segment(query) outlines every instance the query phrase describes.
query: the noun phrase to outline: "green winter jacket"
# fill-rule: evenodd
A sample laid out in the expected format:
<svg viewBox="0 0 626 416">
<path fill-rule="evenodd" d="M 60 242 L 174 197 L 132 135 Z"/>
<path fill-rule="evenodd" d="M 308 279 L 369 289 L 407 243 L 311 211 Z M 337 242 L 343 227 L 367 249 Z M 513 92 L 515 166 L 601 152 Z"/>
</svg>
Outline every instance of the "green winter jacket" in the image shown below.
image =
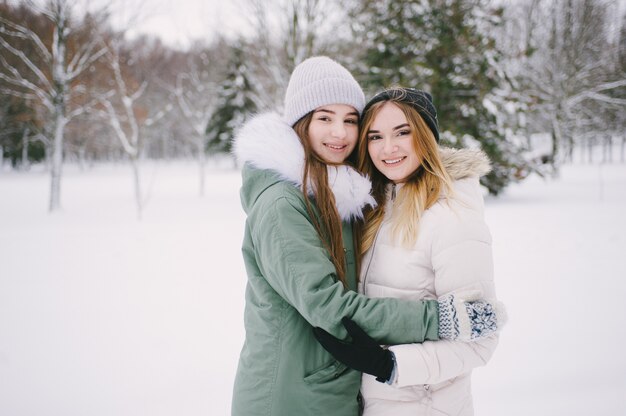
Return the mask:
<svg viewBox="0 0 626 416">
<path fill-rule="evenodd" d="M 412 343 L 438 339 L 437 301 L 412 302 L 395 299 L 369 299 L 355 292 L 356 284 L 355 260 L 350 222 L 344 221 L 343 233 L 347 262 L 347 278 L 351 290 L 346 290 L 336 277 L 334 267 L 311 222 L 296 178 L 290 176 L 299 169 L 284 168 L 282 160 L 289 164 L 299 160 L 298 156 L 266 158 L 266 154 L 291 139 L 292 128 L 280 129 L 277 120 L 266 120 L 260 115 L 260 120 L 273 128 L 265 132 L 257 119 L 235 139 L 235 152 L 240 160 L 245 162 L 241 195 L 242 204 L 247 216 L 242 250 L 248 278 L 244 319 L 246 338 L 240 356 L 232 399 L 232 416 L 276 416 L 335 415 L 356 416 L 358 412 L 357 396 L 360 384 L 360 374 L 338 362 L 317 343 L 312 331 L 314 325 L 344 339 L 347 335 L 340 321 L 343 316 L 352 317 L 368 334 L 386 344 Z M 359 200 L 352 188 L 333 189 L 340 213 L 346 221 L 351 215 L 339 201 Z M 353 184 L 355 172 L 346 173 L 340 168 L 332 183 Z M 253 139 L 258 151 L 247 146 Z M 343 200 L 339 193 L 346 193 Z"/>
</svg>

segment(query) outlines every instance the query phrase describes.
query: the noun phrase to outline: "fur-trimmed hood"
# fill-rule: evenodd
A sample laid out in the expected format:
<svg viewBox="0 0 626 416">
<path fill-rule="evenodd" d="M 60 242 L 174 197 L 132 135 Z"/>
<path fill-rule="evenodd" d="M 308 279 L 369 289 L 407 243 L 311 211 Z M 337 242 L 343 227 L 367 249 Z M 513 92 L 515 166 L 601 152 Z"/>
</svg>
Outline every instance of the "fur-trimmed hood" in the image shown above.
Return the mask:
<svg viewBox="0 0 626 416">
<path fill-rule="evenodd" d="M 485 175 L 490 172 L 491 166 L 489 158 L 482 150 L 476 149 L 462 149 L 446 148 L 440 147 L 440 154 L 443 165 L 453 181 L 453 198 L 461 200 L 466 204 L 482 210 L 484 204 L 483 199 L 483 191 L 480 186 L 479 181 L 480 177 Z M 444 190 L 440 196 L 440 199 L 446 197 L 446 193 Z"/>
<path fill-rule="evenodd" d="M 482 150 L 476 149 L 457 149 L 440 147 L 440 155 L 445 168 L 448 173 L 453 180 L 459 180 L 470 177 L 480 177 L 485 175 L 490 172 L 491 168 L 490 160 Z"/>
<path fill-rule="evenodd" d="M 265 113 L 254 117 L 243 126 L 234 139 L 233 151 L 239 163 L 248 164 L 257 169 L 274 171 L 281 179 L 291 183 L 301 190 L 304 164 L 304 150 L 295 131 L 277 113 Z M 346 165 L 341 166 L 328 166 L 328 179 L 335 198 L 337 209 L 342 220 L 348 220 L 362 217 L 362 212 L 366 205 L 376 205 L 371 193 L 371 183 L 368 178 L 361 175 L 354 169 Z"/>
</svg>

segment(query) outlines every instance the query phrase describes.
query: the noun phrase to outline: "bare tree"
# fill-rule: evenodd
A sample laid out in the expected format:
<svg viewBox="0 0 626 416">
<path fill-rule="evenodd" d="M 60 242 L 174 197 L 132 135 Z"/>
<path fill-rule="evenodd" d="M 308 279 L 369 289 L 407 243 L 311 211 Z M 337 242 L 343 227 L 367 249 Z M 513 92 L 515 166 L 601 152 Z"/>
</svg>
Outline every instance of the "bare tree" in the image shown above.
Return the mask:
<svg viewBox="0 0 626 416">
<path fill-rule="evenodd" d="M 80 75 L 105 53 L 105 49 L 100 47 L 98 36 L 78 37 L 80 33 L 98 26 L 94 21 L 84 21 L 82 26 L 73 24 L 72 19 L 76 3 L 69 0 L 50 0 L 45 7 L 39 7 L 33 2 L 28 2 L 29 7 L 46 17 L 52 26 L 53 35 L 50 42 L 45 42 L 42 36 L 25 26 L 0 17 L 0 50 L 4 51 L 0 57 L 0 79 L 5 83 L 0 92 L 25 99 L 35 101 L 46 110 L 44 130 L 50 139 L 51 164 L 50 169 L 51 176 L 49 206 L 49 211 L 57 210 L 60 206 L 61 181 L 65 127 L 71 120 L 87 111 L 95 102 L 87 100 L 76 100 L 86 94 L 88 88 L 78 81 Z M 14 45 L 17 40 L 31 42 L 36 56 L 29 56 Z M 5 57 L 5 52 L 22 65 L 18 66 Z M 69 49 L 69 41 L 75 41 L 76 45 Z"/>
<path fill-rule="evenodd" d="M 216 94 L 218 77 L 215 73 L 215 64 L 211 62 L 209 51 L 199 51 L 197 56 L 189 55 L 188 70 L 177 75 L 176 84 L 172 91 L 178 105 L 179 110 L 191 132 L 190 139 L 196 149 L 199 166 L 199 194 L 203 197 L 205 189 L 205 178 L 207 135 L 207 128 L 217 108 L 218 98 Z"/>
<path fill-rule="evenodd" d="M 250 11 L 250 24 L 254 32 L 254 41 L 248 46 L 248 54 L 256 70 L 249 74 L 250 79 L 256 90 L 254 101 L 259 109 L 275 109 L 280 108 L 290 74 L 297 64 L 310 56 L 329 52 L 329 45 L 336 41 L 339 34 L 337 29 L 348 25 L 337 24 L 344 15 L 337 2 L 329 0 L 281 0 L 270 3 L 260 0 L 247 0 L 247 7 Z"/>
<path fill-rule="evenodd" d="M 113 88 L 100 95 L 99 100 L 103 109 L 99 111 L 111 128 L 131 163 L 133 178 L 134 193 L 138 218 L 141 218 L 146 199 L 142 187 L 139 162 L 145 143 L 145 129 L 153 125 L 162 118 L 171 107 L 165 102 L 161 106 L 153 105 L 148 106 L 140 104 L 139 100 L 143 97 L 149 85 L 148 79 L 138 80 L 124 73 L 121 56 L 121 43 L 118 39 L 112 41 L 106 52 L 106 59 L 111 68 Z"/>
</svg>

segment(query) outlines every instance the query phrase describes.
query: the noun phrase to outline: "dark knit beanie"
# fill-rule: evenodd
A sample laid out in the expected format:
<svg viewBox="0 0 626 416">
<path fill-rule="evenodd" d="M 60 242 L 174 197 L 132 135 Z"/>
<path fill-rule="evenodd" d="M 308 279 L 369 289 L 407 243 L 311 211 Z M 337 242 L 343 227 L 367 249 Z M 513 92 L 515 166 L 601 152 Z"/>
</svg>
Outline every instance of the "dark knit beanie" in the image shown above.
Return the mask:
<svg viewBox="0 0 626 416">
<path fill-rule="evenodd" d="M 375 95 L 364 107 L 363 114 L 367 113 L 373 104 L 383 101 L 392 101 L 401 102 L 410 105 L 416 110 L 426 123 L 432 132 L 437 142 L 439 142 L 439 133 L 438 128 L 437 113 L 432 101 L 432 96 L 427 92 L 411 88 L 394 87 L 385 90 Z"/>
</svg>

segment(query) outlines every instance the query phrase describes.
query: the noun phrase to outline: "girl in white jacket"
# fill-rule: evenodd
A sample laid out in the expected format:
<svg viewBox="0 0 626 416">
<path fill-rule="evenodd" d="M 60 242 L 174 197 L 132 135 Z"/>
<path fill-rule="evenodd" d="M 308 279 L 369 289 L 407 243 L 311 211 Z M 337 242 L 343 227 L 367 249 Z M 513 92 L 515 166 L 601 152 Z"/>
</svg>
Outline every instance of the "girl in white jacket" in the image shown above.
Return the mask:
<svg viewBox="0 0 626 416">
<path fill-rule="evenodd" d="M 485 154 L 478 150 L 440 148 L 436 112 L 429 93 L 407 88 L 391 88 L 377 95 L 365 106 L 359 141 L 359 168 L 372 178 L 373 194 L 379 205 L 367 215 L 361 238 L 362 257 L 359 290 L 369 297 L 392 297 L 410 300 L 440 299 L 441 313 L 445 313 L 445 304 L 456 296 L 467 298 L 480 294 L 495 301 L 490 233 L 484 221 L 482 192 L 478 178 L 489 171 L 489 162 Z M 502 326 L 503 322 L 496 322 L 495 311 L 488 307 L 470 312 L 483 324 L 473 327 L 475 342 L 440 341 L 380 347 L 350 320 L 343 320 L 352 337 L 352 342 L 346 343 L 318 331 L 318 339 L 335 357 L 356 369 L 364 371 L 361 390 L 365 415 L 473 415 L 470 379 L 472 369 L 487 363 L 497 344 L 497 335 L 479 338 L 481 330 Z M 380 363 L 373 368 L 393 368 L 390 375 L 371 370 L 372 363 Z M 466 323 L 458 322 L 458 326 L 440 330 L 458 331 Z"/>
</svg>

